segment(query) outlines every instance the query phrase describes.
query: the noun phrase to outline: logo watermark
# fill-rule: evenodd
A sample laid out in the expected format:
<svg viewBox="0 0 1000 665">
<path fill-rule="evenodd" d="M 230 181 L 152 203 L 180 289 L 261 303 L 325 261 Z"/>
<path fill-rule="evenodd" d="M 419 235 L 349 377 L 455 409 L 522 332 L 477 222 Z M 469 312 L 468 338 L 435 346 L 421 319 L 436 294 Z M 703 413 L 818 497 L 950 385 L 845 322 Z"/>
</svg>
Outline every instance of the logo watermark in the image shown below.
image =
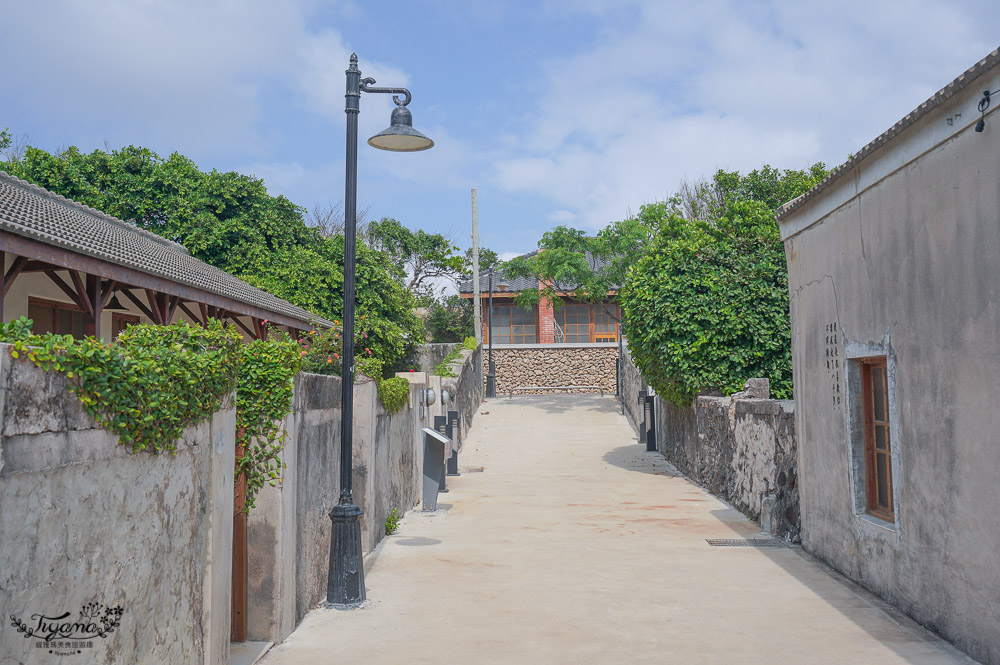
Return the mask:
<svg viewBox="0 0 1000 665">
<path fill-rule="evenodd" d="M 30 615 L 30 621 L 26 622 L 11 614 L 11 624 L 26 639 L 35 638 L 35 647 L 47 650 L 54 655 L 73 655 L 82 653 L 84 649 L 93 648 L 95 638 L 106 639 L 119 625 L 124 609 L 120 606 L 106 606 L 100 603 L 92 602 L 82 605 L 77 621 L 71 619 L 71 612 L 49 615 L 38 613 Z"/>
</svg>

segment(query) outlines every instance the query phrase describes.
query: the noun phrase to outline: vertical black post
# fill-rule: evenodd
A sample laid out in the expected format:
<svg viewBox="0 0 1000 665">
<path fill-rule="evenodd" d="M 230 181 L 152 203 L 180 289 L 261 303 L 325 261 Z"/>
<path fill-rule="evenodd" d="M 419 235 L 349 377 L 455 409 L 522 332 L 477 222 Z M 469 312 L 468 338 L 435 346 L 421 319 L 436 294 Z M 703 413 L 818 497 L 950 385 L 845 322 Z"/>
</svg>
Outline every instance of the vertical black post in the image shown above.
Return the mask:
<svg viewBox="0 0 1000 665">
<path fill-rule="evenodd" d="M 453 440 L 453 450 L 452 455 L 447 462 L 447 475 L 452 476 L 457 476 L 461 475 L 458 469 L 458 441 L 460 434 L 460 417 L 458 411 L 448 411 L 448 431 L 447 436 Z"/>
<path fill-rule="evenodd" d="M 493 300 L 493 269 L 491 266 L 489 274 L 489 300 L 488 323 L 489 342 L 488 357 L 488 367 L 486 393 L 487 398 L 496 397 L 495 374 L 495 369 L 493 357 L 493 344 L 494 330 L 492 324 Z"/>
<path fill-rule="evenodd" d="M 346 76 L 345 110 L 347 118 L 345 194 L 344 205 L 345 221 L 343 335 L 340 483 L 341 489 L 338 505 L 330 512 L 332 524 L 327 604 L 336 607 L 358 607 L 366 598 L 360 527 L 361 509 L 353 502 L 352 487 L 352 446 L 354 366 L 354 340 L 357 158 L 358 122 L 360 95 L 360 72 L 356 54 L 352 54 Z"/>
<path fill-rule="evenodd" d="M 655 396 L 647 394 L 645 398 L 644 413 L 647 426 L 646 443 L 646 450 L 650 452 L 657 452 L 655 418 Z"/>
<path fill-rule="evenodd" d="M 639 444 L 646 443 L 647 426 L 646 415 L 646 400 L 647 392 L 644 388 L 638 391 L 638 405 L 640 406 L 642 415 L 641 422 L 637 423 L 636 424 L 639 430 Z"/>
<path fill-rule="evenodd" d="M 448 431 L 447 416 L 434 416 L 434 429 L 441 434 L 450 438 Z M 448 461 L 446 458 L 442 464 L 443 467 L 440 479 L 439 490 L 440 493 L 448 493 L 449 491 L 446 486 L 447 466 Z"/>
</svg>

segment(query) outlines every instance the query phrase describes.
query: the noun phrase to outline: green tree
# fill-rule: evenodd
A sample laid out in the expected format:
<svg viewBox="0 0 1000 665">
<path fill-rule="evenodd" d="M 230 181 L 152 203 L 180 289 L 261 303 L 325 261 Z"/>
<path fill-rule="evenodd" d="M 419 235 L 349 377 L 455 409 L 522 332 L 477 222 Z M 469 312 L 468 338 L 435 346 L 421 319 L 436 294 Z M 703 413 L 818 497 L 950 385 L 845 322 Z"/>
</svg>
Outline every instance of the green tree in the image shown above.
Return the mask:
<svg viewBox="0 0 1000 665">
<path fill-rule="evenodd" d="M 479 268 L 480 272 L 488 271 L 491 267 L 496 268 L 500 267 L 501 263 L 498 254 L 494 251 L 484 247 L 479 247 Z M 473 261 L 472 248 L 466 250 L 464 257 L 465 261 L 465 272 L 462 276 L 462 280 L 471 279 L 472 261 Z"/>
<path fill-rule="evenodd" d="M 413 231 L 394 219 L 384 218 L 376 222 L 370 222 L 365 230 L 365 238 L 369 245 L 385 253 L 397 264 L 403 267 L 407 274 L 406 289 L 414 294 L 432 295 L 433 280 L 440 278 L 448 278 L 455 282 L 465 268 L 465 262 L 462 256 L 458 254 L 459 248 L 442 234 L 433 234 L 420 230 Z"/>
<path fill-rule="evenodd" d="M 563 226 L 556 227 L 545 233 L 538 244 L 539 250 L 532 255 L 513 259 L 503 265 L 503 272 L 509 277 L 528 277 L 541 283 L 538 288 L 523 291 L 516 300 L 519 305 L 529 308 L 543 299 L 550 300 L 556 308 L 561 306 L 567 296 L 579 301 L 603 306 L 617 299 L 617 294 L 625 287 L 628 268 L 642 257 L 650 240 L 667 214 L 663 203 L 642 206 L 638 215 L 611 224 L 594 236 L 588 236 L 584 231 Z M 606 311 L 617 319 L 613 307 L 608 307 Z"/>
<path fill-rule="evenodd" d="M 327 236 L 305 223 L 304 210 L 282 196 L 269 196 L 262 180 L 234 172 L 203 172 L 189 159 L 175 152 L 165 159 L 145 148 L 131 146 L 109 152 L 96 150 L 86 155 L 73 147 L 55 155 L 29 146 L 20 160 L 0 164 L 2 170 L 183 244 L 194 256 L 293 303 L 329 319 L 339 319 L 343 300 L 343 236 Z M 389 370 L 403 365 L 413 346 L 421 341 L 422 325 L 414 313 L 414 297 L 402 286 L 403 271 L 380 252 L 359 243 L 356 274 L 359 323 L 358 328 L 369 335 L 367 345 Z"/>
<path fill-rule="evenodd" d="M 822 163 L 803 171 L 779 171 L 767 166 L 745 175 L 720 170 L 694 199 L 702 204 L 695 219 L 684 218 L 681 213 L 692 208 L 675 198 L 645 256 L 629 270 L 622 301 L 626 333 L 632 357 L 643 375 L 658 392 L 677 403 L 688 403 L 700 390 L 719 389 L 728 394 L 739 390 L 749 377 L 767 377 L 775 397 L 790 397 L 792 389 L 786 263 L 774 213 L 778 206 L 815 186 L 828 173 Z"/>
<path fill-rule="evenodd" d="M 460 342 L 466 338 L 474 335 L 473 306 L 472 301 L 456 295 L 450 295 L 431 302 L 425 320 L 425 326 L 430 337 L 430 341 L 435 343 L 450 342 Z"/>
</svg>

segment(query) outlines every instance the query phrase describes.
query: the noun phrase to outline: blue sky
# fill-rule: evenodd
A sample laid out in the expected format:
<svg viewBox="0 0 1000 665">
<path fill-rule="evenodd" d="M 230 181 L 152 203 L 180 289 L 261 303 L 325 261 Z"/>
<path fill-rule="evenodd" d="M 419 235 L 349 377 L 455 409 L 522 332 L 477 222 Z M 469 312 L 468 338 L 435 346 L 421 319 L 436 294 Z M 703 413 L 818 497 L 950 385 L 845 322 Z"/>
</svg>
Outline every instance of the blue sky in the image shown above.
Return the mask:
<svg viewBox="0 0 1000 665">
<path fill-rule="evenodd" d="M 389 124 L 390 96 L 362 96 L 359 201 L 372 217 L 392 216 L 412 227 L 451 234 L 462 248 L 469 246 L 470 189 L 478 189 L 481 244 L 506 254 L 530 251 L 545 230 L 559 223 L 594 230 L 676 190 L 681 181 L 708 177 L 718 168 L 748 170 L 764 164 L 800 169 L 816 161 L 841 162 L 997 46 L 1000 3 L 991 1 L 762 2 L 732 1 L 672 2 L 651 0 L 350 2 L 309 0 L 38 0 L 5 4 L 0 124 L 50 152 L 73 144 L 84 150 L 133 144 L 188 155 L 203 169 L 236 170 L 261 176 L 272 193 L 282 193 L 306 209 L 343 200 L 344 73 L 351 51 L 359 53 L 363 75 L 376 77 L 377 85 L 410 87 L 415 127 L 437 141 L 434 150 L 401 155 L 372 150 L 363 141 Z"/>
</svg>

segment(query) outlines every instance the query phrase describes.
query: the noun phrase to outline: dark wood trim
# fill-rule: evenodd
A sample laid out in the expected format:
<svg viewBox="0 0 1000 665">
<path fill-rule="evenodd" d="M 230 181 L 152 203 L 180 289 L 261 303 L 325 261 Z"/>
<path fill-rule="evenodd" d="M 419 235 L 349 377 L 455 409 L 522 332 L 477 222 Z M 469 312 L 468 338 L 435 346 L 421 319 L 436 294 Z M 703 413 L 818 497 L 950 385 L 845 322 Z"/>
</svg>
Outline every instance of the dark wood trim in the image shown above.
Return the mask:
<svg viewBox="0 0 1000 665">
<path fill-rule="evenodd" d="M 185 303 L 181 302 L 178 305 L 181 311 L 184 313 L 195 322 L 204 327 L 207 324 L 203 321 L 189 309 Z"/>
<path fill-rule="evenodd" d="M 28 298 L 29 306 L 32 304 L 50 307 L 60 308 L 83 313 L 84 311 L 80 306 L 74 303 L 68 303 L 64 301 L 59 301 L 41 297 L 29 296 Z"/>
<path fill-rule="evenodd" d="M 198 288 L 152 275 L 130 267 L 95 258 L 64 248 L 2 230 L 0 230 L 0 251 L 5 251 L 49 265 L 48 270 L 37 264 L 28 263 L 34 270 L 48 273 L 57 270 L 75 270 L 95 275 L 137 288 L 149 289 L 180 297 L 186 301 L 196 302 L 217 306 L 244 316 L 254 316 L 287 326 L 306 330 L 311 327 L 310 322 L 248 304 L 228 297 L 208 292 Z"/>
<path fill-rule="evenodd" d="M 172 322 L 178 306 L 180 304 L 181 300 L 179 296 L 175 296 L 171 297 L 168 296 L 167 313 L 166 320 L 167 324 Z"/>
<path fill-rule="evenodd" d="M 44 274 L 71 299 L 71 301 L 79 307 L 81 311 L 87 311 L 80 301 L 79 295 L 54 271 L 46 271 Z"/>
<path fill-rule="evenodd" d="M 248 519 L 245 510 L 247 483 L 245 472 L 240 465 L 240 461 L 245 455 L 245 448 L 237 443 L 236 449 L 235 464 L 236 476 L 234 486 L 234 503 L 231 582 L 231 642 L 243 642 L 247 641 L 248 577 Z"/>
<path fill-rule="evenodd" d="M 101 338 L 101 302 L 103 294 L 101 288 L 101 279 L 97 276 L 87 274 L 85 280 L 85 290 L 82 298 L 89 310 L 85 315 L 85 335 Z"/>
<path fill-rule="evenodd" d="M 88 291 L 83 279 L 78 271 L 74 270 L 69 270 L 69 275 L 79 296 L 79 302 L 83 307 L 86 314 L 93 315 L 93 308 L 87 296 Z"/>
<path fill-rule="evenodd" d="M 268 328 L 263 319 L 253 318 L 251 320 L 257 335 L 257 338 L 263 340 L 267 340 L 268 336 Z"/>
<path fill-rule="evenodd" d="M 864 438 L 864 448 L 867 500 L 867 512 L 890 523 L 895 521 L 892 491 L 891 444 L 891 432 L 888 421 L 888 375 L 886 357 L 861 359 Z M 875 370 L 881 370 L 883 399 L 882 408 L 884 420 L 875 420 L 875 404 L 874 377 Z M 886 469 L 886 506 L 881 506 L 878 501 L 878 493 L 880 482 L 877 463 L 880 456 L 884 457 L 884 462 Z M 878 449 L 876 443 L 876 428 L 885 428 L 885 450 Z"/>
<path fill-rule="evenodd" d="M 2 287 L 4 296 L 8 292 L 13 283 L 24 269 L 28 262 L 27 257 L 17 256 L 14 260 L 11 266 L 4 275 Z"/>
<path fill-rule="evenodd" d="M 121 289 L 120 291 L 143 313 L 151 322 L 155 322 L 153 312 L 135 295 L 128 289 Z"/>
<path fill-rule="evenodd" d="M 236 316 L 228 316 L 229 320 L 233 322 L 240 328 L 252 339 L 258 339 L 258 336 L 248 327 Z"/>
</svg>

